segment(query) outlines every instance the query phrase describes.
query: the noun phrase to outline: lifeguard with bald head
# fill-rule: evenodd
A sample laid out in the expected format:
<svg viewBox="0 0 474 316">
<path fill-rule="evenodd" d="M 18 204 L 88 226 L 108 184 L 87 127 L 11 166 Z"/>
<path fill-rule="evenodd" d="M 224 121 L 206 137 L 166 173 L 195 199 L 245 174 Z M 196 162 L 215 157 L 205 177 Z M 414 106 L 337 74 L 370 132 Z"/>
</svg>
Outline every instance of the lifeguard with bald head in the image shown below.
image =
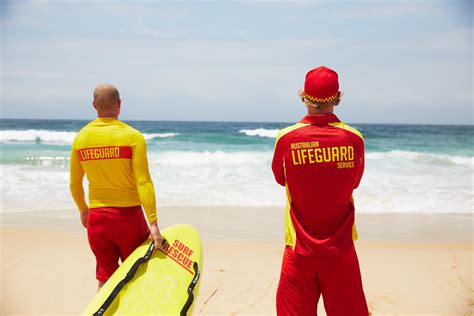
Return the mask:
<svg viewBox="0 0 474 316">
<path fill-rule="evenodd" d="M 96 275 L 100 289 L 122 262 L 141 244 L 151 235 L 157 249 L 161 246 L 162 238 L 157 222 L 155 194 L 153 183 L 149 173 L 145 139 L 139 131 L 118 120 L 121 107 L 121 101 L 118 89 L 110 84 L 100 84 L 94 90 L 92 103 L 97 112 L 97 118 L 86 125 L 77 134 L 72 145 L 70 161 L 70 191 L 79 210 L 82 224 L 87 230 L 89 244 L 96 258 Z M 83 179 L 86 174 L 89 182 L 89 202 L 86 202 L 83 184 Z M 147 225 L 143 211 L 144 210 L 148 221 Z"/>
<path fill-rule="evenodd" d="M 118 89 L 114 86 L 107 83 L 98 85 L 94 90 L 93 97 L 93 105 L 98 113 L 98 117 L 117 117 L 120 113 L 121 102 L 120 95 Z"/>
</svg>

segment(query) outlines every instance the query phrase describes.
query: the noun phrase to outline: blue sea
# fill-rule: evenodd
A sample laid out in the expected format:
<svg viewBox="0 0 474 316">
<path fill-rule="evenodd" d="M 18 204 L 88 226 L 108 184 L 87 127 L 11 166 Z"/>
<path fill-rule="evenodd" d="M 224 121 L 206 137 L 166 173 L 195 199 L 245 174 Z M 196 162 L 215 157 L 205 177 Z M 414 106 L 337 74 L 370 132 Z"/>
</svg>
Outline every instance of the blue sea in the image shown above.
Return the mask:
<svg viewBox="0 0 474 316">
<path fill-rule="evenodd" d="M 150 170 L 155 185 L 158 206 L 284 206 L 284 189 L 275 184 L 270 167 L 275 136 L 280 129 L 293 123 L 200 122 L 145 121 L 125 121 L 143 132 L 147 141 Z M 474 126 L 351 124 L 364 134 L 366 143 L 366 170 L 361 185 L 354 194 L 358 212 L 369 213 L 469 213 L 473 212 Z M 88 122 L 73 120 L 10 120 L 4 119 L 0 121 L 1 174 L 2 199 L 1 212 L 13 212 L 55 210 L 68 211 L 75 208 L 69 193 L 68 176 L 70 146 L 78 130 Z"/>
</svg>

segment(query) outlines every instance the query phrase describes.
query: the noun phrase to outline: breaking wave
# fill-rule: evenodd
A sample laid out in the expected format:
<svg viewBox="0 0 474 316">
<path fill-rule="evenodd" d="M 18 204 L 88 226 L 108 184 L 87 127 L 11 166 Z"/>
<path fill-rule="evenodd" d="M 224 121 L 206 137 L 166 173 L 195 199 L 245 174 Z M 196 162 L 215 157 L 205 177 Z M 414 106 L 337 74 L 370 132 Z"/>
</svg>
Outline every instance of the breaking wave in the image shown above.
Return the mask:
<svg viewBox="0 0 474 316">
<path fill-rule="evenodd" d="M 74 139 L 77 134 L 76 132 L 64 131 L 56 131 L 36 129 L 31 129 L 27 130 L 0 130 L 0 142 L 5 143 L 43 143 L 55 145 L 63 145 L 72 144 Z M 144 133 L 145 140 L 150 140 L 154 139 L 174 137 L 180 134 L 178 133 Z"/>
<path fill-rule="evenodd" d="M 263 137 L 274 138 L 278 135 L 279 130 L 277 129 L 271 129 L 260 128 L 256 129 L 245 129 L 239 130 L 239 133 L 245 134 L 246 136 L 250 136 L 255 137 L 255 136 L 259 137 Z"/>
</svg>

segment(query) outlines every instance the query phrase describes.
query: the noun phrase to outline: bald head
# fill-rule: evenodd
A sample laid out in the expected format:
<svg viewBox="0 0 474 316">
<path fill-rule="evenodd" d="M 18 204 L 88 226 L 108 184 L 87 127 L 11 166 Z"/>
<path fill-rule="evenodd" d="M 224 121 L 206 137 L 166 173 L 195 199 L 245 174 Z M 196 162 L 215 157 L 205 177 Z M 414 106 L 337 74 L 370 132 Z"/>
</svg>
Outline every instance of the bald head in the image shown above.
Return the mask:
<svg viewBox="0 0 474 316">
<path fill-rule="evenodd" d="M 117 88 L 110 84 L 101 84 L 96 87 L 93 95 L 94 99 L 93 103 L 95 108 L 99 111 L 112 111 L 120 105 L 120 96 Z"/>
</svg>

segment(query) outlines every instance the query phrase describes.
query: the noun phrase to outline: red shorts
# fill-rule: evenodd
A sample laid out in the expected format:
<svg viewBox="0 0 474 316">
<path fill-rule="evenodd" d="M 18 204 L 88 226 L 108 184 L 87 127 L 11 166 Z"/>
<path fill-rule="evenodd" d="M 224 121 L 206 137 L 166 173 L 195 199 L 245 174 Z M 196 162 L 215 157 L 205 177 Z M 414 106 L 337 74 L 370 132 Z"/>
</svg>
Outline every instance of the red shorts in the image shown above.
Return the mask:
<svg viewBox="0 0 474 316">
<path fill-rule="evenodd" d="M 328 316 L 369 316 L 368 309 L 363 289 L 358 261 L 354 246 L 338 255 L 320 258 L 308 257 L 295 253 L 291 247 L 287 247 L 284 253 L 281 273 L 277 293 L 277 315 L 282 316 L 294 316 L 317 315 L 317 306 L 321 293 L 323 297 L 325 310 Z"/>
<path fill-rule="evenodd" d="M 90 246 L 96 258 L 96 276 L 97 280 L 104 282 L 108 280 L 118 267 L 119 258 L 123 262 L 135 249 L 149 237 L 149 229 L 144 217 L 141 206 L 134 206 L 132 207 L 112 207 L 90 208 L 88 218 L 88 238 Z"/>
</svg>

